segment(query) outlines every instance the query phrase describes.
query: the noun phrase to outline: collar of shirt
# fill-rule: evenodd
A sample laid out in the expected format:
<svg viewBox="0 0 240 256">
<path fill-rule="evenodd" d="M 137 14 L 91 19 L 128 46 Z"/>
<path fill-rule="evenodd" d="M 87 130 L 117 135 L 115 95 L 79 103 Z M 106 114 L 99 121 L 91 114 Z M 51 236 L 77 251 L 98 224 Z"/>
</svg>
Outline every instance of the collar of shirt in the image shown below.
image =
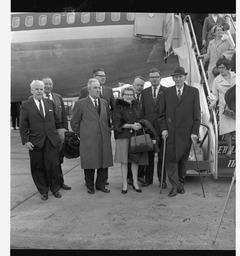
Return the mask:
<svg viewBox="0 0 240 256">
<path fill-rule="evenodd" d="M 38 109 L 40 110 L 40 109 L 39 102 L 40 104 L 39 100 L 38 100 L 34 98 L 35 104 L 36 104 Z M 45 114 L 45 107 L 42 99 L 41 98 L 41 103 L 43 108 L 44 116 Z"/>
<path fill-rule="evenodd" d="M 156 95 L 158 95 L 158 92 L 160 88 L 160 84 L 156 86 Z M 152 93 L 154 96 L 154 86 L 152 84 Z"/>
<path fill-rule="evenodd" d="M 182 87 L 180 90 L 182 96 L 184 86 L 182 86 Z M 176 85 L 176 92 L 178 95 L 178 91 L 179 89 Z"/>
<path fill-rule="evenodd" d="M 98 103 L 98 98 L 95 99 L 93 98 L 89 95 L 90 98 L 94 106 L 95 106 L 95 100 L 97 100 L 97 106 L 99 102 Z"/>
<path fill-rule="evenodd" d="M 52 94 L 50 92 L 49 95 L 49 99 L 46 94 L 44 94 L 44 98 L 48 99 L 53 100 Z"/>
</svg>

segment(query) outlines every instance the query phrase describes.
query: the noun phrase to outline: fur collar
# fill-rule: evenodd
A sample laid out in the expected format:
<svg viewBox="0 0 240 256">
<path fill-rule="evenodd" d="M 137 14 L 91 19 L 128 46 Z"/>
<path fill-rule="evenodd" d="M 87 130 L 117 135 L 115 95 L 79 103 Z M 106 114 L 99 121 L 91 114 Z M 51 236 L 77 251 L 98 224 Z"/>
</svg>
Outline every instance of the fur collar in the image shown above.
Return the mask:
<svg viewBox="0 0 240 256">
<path fill-rule="evenodd" d="M 117 107 L 117 105 L 120 106 L 125 106 L 130 107 L 130 104 L 122 99 L 120 98 L 116 99 L 116 103 L 115 101 Z M 136 104 L 136 100 L 133 100 L 132 103 L 133 108 Z"/>
</svg>

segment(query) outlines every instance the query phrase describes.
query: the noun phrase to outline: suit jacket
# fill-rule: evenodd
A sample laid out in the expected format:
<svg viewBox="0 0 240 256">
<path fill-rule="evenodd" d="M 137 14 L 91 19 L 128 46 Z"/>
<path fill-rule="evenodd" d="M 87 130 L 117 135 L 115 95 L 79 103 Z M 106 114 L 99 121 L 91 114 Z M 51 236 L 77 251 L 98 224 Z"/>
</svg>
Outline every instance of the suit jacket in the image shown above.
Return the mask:
<svg viewBox="0 0 240 256">
<path fill-rule="evenodd" d="M 23 145 L 30 141 L 34 145 L 35 149 L 41 149 L 44 143 L 46 137 L 48 137 L 54 147 L 60 146 L 61 141 L 58 133 L 56 129 L 63 128 L 62 124 L 59 119 L 55 111 L 55 107 L 53 101 L 47 99 L 43 99 L 45 110 L 45 117 L 43 117 L 34 101 L 34 97 L 30 97 L 27 101 L 23 102 L 20 115 L 20 134 Z"/>
<path fill-rule="evenodd" d="M 72 118 L 70 122 L 72 130 L 80 137 L 80 146 L 81 168 L 84 169 L 92 169 L 105 168 L 113 166 L 113 162 L 111 140 L 111 130 L 109 126 L 108 118 L 108 114 L 109 108 L 107 103 L 104 99 L 99 99 L 100 110 L 100 115 L 97 110 L 94 106 L 89 96 L 77 101 L 74 106 Z"/>
<path fill-rule="evenodd" d="M 176 90 L 176 86 L 170 87 L 163 91 L 162 97 L 160 103 L 160 108 L 159 119 L 161 131 L 168 130 L 168 133 L 166 149 L 166 161 L 177 161 L 184 156 L 186 157 L 183 159 L 187 161 L 191 146 L 191 139 L 190 135 L 194 134 L 198 135 L 200 126 L 201 116 L 200 106 L 199 93 L 198 89 L 191 86 L 185 84 L 183 92 L 180 100 L 178 100 Z"/>
<path fill-rule="evenodd" d="M 68 125 L 67 116 L 66 112 L 65 107 L 62 96 L 56 93 L 52 93 L 53 101 L 55 105 L 56 112 L 59 118 L 62 123 L 64 128 L 68 130 Z"/>
<path fill-rule="evenodd" d="M 115 97 L 114 99 L 112 88 L 110 88 L 106 86 L 102 86 L 102 97 L 100 96 L 102 98 L 106 100 L 110 108 L 111 112 L 114 110 L 115 102 Z M 79 99 L 82 99 L 88 96 L 89 94 L 87 87 L 86 85 L 85 88 L 84 86 L 80 92 Z"/>
<path fill-rule="evenodd" d="M 159 110 L 159 106 L 161 99 L 161 98 L 163 91 L 168 87 L 165 87 L 161 85 L 157 95 L 156 104 L 154 101 L 152 94 L 152 86 L 149 87 L 143 90 L 141 94 L 141 117 L 148 120 L 155 128 L 155 121 L 158 117 Z"/>
</svg>

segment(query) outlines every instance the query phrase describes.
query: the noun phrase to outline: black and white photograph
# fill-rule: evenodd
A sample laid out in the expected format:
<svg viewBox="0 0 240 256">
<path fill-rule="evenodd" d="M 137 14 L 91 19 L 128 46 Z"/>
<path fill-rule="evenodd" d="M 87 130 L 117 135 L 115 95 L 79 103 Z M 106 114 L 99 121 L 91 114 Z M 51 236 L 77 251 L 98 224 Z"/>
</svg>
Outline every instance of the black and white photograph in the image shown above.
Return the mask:
<svg viewBox="0 0 240 256">
<path fill-rule="evenodd" d="M 92 1 L 66 2 L 60 7 L 55 0 L 54 8 L 49 8 L 35 0 L 28 4 L 24 1 L 12 1 L 9 17 L 10 37 L 9 76 L 9 101 L 2 107 L 8 110 L 9 152 L 9 211 L 8 244 L 6 250 L 10 255 L 70 255 L 74 254 L 118 251 L 144 253 L 159 253 L 163 255 L 185 255 L 197 253 L 219 255 L 236 255 L 237 244 L 236 135 L 236 8 L 223 8 L 215 14 L 213 7 L 197 13 L 197 8 L 180 8 L 178 13 L 176 8 L 156 8 L 150 7 L 134 9 L 132 0 L 126 8 L 105 8 L 98 2 Z"/>
</svg>

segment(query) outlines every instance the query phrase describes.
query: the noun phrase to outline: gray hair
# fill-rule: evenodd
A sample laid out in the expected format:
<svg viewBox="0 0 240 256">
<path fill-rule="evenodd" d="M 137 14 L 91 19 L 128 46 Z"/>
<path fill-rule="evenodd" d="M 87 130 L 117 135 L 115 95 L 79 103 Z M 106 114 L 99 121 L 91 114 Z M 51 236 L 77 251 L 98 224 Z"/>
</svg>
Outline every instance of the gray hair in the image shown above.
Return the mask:
<svg viewBox="0 0 240 256">
<path fill-rule="evenodd" d="M 90 88 L 94 82 L 95 84 L 96 82 L 100 85 L 99 81 L 98 80 L 94 78 L 90 78 L 88 81 L 87 88 L 90 89 Z"/>
<path fill-rule="evenodd" d="M 44 88 L 44 83 L 40 80 L 33 80 L 30 85 L 30 89 L 35 89 L 33 88 L 37 85 L 42 85 Z"/>
<path fill-rule="evenodd" d="M 133 92 L 133 96 L 135 96 L 135 91 L 132 85 L 128 84 L 124 84 L 121 91 L 121 97 L 122 95 L 122 98 L 125 93 L 125 91 L 132 91 Z"/>
</svg>

